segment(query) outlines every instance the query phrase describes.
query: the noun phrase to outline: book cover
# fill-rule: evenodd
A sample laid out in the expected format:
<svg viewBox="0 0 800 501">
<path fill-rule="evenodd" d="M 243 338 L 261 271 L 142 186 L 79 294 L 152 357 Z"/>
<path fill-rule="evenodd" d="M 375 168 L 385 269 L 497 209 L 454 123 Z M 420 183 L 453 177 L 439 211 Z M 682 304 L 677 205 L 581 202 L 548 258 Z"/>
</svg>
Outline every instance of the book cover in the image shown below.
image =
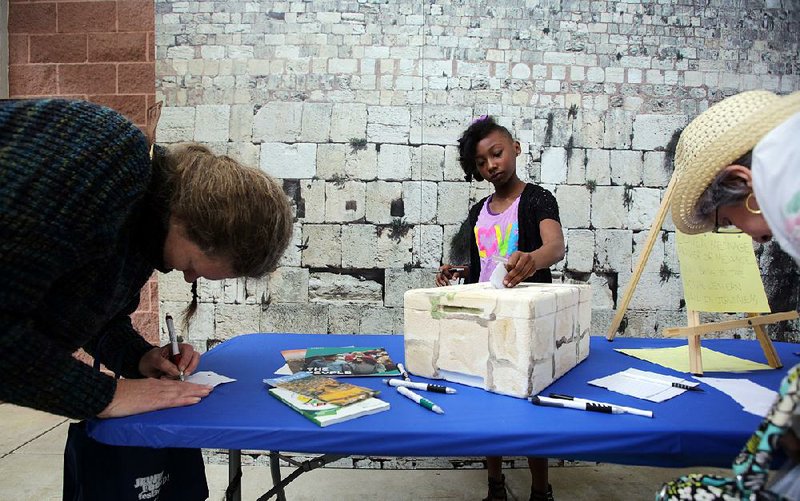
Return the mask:
<svg viewBox="0 0 800 501">
<path fill-rule="evenodd" d="M 344 406 L 332 404 L 278 387 L 268 389 L 270 394 L 316 424 L 322 427 L 360 417 L 388 410 L 391 406 L 388 402 L 372 397 Z"/>
<path fill-rule="evenodd" d="M 341 376 L 375 376 L 392 377 L 400 374 L 395 363 L 385 348 L 381 347 L 350 347 L 320 347 L 282 351 L 290 372 L 294 374 L 302 371 L 320 375 Z"/>
<path fill-rule="evenodd" d="M 272 379 L 265 379 L 263 382 L 273 387 L 279 388 L 327 403 L 340 406 L 344 406 L 379 395 L 379 391 L 339 381 L 333 378 L 320 375 L 316 375 L 306 372 L 297 372 L 299 373 Z"/>
</svg>

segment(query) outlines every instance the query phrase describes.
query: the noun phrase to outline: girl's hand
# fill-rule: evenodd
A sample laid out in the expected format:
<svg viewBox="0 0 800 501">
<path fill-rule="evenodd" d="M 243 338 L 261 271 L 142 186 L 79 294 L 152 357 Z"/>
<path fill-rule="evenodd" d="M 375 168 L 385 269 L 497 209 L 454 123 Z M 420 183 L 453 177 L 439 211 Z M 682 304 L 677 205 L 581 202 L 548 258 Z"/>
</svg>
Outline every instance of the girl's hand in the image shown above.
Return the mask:
<svg viewBox="0 0 800 501">
<path fill-rule="evenodd" d="M 460 278 L 465 278 L 468 274 L 468 267 L 464 266 L 441 265 L 435 279 L 436 284 L 438 287 L 451 285 L 451 280 L 457 280 Z"/>
<path fill-rule="evenodd" d="M 515 286 L 525 279 L 533 275 L 537 270 L 537 264 L 533 252 L 529 252 L 515 251 L 508 259 L 506 266 L 508 272 L 503 282 L 506 287 L 510 288 Z"/>
</svg>

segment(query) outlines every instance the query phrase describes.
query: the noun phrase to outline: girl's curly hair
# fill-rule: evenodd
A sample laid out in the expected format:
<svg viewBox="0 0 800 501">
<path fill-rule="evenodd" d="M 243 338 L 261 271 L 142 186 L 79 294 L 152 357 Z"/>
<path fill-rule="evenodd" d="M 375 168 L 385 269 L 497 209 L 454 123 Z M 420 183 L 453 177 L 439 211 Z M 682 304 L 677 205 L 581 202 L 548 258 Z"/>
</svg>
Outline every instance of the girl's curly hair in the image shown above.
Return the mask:
<svg viewBox="0 0 800 501">
<path fill-rule="evenodd" d="M 475 151 L 478 143 L 494 131 L 500 131 L 513 140 L 513 136 L 507 128 L 497 123 L 491 115 L 484 115 L 473 121 L 458 140 L 459 162 L 465 174 L 465 180 L 470 181 L 473 179 L 480 181 L 484 180 L 478 171 L 475 159 Z"/>
</svg>

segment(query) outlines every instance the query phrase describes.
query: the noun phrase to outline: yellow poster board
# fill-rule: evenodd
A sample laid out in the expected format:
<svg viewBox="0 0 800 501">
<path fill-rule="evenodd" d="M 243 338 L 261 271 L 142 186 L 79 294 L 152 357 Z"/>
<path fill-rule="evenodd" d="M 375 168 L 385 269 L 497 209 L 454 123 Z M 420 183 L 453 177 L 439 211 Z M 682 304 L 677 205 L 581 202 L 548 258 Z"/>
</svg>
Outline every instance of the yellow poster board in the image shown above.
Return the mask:
<svg viewBox="0 0 800 501">
<path fill-rule="evenodd" d="M 770 309 L 753 249 L 752 238 L 746 234 L 705 233 L 697 235 L 687 235 L 676 231 L 676 243 L 687 310 L 707 312 L 734 312 L 769 313 Z"/>
<path fill-rule="evenodd" d="M 616 351 L 672 369 L 682 372 L 691 372 L 688 354 L 688 345 L 668 348 L 646 349 L 616 349 Z M 729 355 L 703 347 L 701 351 L 704 372 L 743 372 L 759 370 L 768 370 L 772 369 L 769 365 Z"/>
</svg>

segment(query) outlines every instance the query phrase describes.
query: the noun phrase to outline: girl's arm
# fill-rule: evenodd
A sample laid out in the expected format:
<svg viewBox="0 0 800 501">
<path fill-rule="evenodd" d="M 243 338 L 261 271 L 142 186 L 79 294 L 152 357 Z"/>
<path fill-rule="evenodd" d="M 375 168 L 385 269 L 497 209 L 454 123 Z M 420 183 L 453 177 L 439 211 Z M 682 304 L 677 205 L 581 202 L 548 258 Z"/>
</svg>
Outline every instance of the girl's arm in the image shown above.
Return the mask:
<svg viewBox="0 0 800 501">
<path fill-rule="evenodd" d="M 539 229 L 543 244 L 537 249 L 531 252 L 516 251 L 512 254 L 507 265 L 508 273 L 504 280 L 505 287 L 514 287 L 523 280 L 533 275 L 537 270 L 547 268 L 562 260 L 565 254 L 565 248 L 562 228 L 558 221 L 551 219 L 543 219 L 539 225 Z"/>
</svg>

